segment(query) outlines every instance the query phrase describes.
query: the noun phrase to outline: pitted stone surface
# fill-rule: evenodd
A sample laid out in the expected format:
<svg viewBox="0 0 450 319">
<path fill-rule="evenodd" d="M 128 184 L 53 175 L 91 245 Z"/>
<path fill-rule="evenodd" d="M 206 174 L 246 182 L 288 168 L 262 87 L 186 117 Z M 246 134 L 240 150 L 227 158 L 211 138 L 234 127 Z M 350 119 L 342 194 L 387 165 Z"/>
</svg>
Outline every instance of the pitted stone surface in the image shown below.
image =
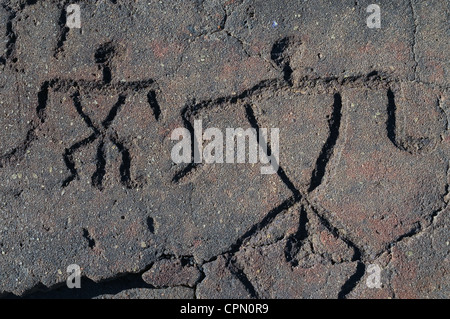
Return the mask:
<svg viewBox="0 0 450 319">
<path fill-rule="evenodd" d="M 302 1 L 80 1 L 82 29 L 70 29 L 65 26 L 65 10 L 70 1 L 3 0 L 0 7 L 0 296 L 45 297 L 44 290 L 57 295 L 67 278 L 66 266 L 77 263 L 92 290 L 72 295 L 107 298 L 448 298 L 448 223 L 450 136 L 450 116 L 448 74 L 448 3 L 444 1 L 379 1 L 382 28 L 373 30 L 366 25 L 368 1 Z M 225 134 L 227 128 L 280 129 L 279 171 L 271 175 L 261 174 L 262 163 L 175 164 L 171 157 L 173 129 L 186 128 L 192 133 L 194 120 L 202 120 L 204 129 L 216 127 Z M 369 288 L 369 265 L 381 266 L 381 288 Z"/>
<path fill-rule="evenodd" d="M 402 146 L 401 141 L 404 135 L 402 131 L 390 132 L 389 126 L 394 115 L 398 119 L 396 129 L 404 127 L 408 130 L 417 123 L 419 130 L 413 130 L 423 140 L 429 139 L 428 144 L 441 144 L 440 135 L 445 129 L 444 120 L 435 99 L 420 107 L 427 109 L 424 117 L 402 99 L 397 104 L 397 111 L 389 112 L 389 104 L 395 102 L 391 92 L 354 89 L 343 91 L 343 113 L 341 137 L 336 146 L 334 158 L 331 163 L 326 182 L 317 191 L 316 198 L 318 203 L 328 211 L 329 218 L 344 227 L 346 233 L 368 254 L 378 254 L 392 242 L 430 220 L 430 216 L 444 207 L 443 197 L 446 193 L 448 159 L 440 147 L 432 146 L 421 148 Z M 434 123 L 428 125 L 430 131 L 420 135 L 420 123 L 414 121 L 412 113 L 421 121 Z M 412 124 L 403 124 L 409 120 Z"/>
</svg>

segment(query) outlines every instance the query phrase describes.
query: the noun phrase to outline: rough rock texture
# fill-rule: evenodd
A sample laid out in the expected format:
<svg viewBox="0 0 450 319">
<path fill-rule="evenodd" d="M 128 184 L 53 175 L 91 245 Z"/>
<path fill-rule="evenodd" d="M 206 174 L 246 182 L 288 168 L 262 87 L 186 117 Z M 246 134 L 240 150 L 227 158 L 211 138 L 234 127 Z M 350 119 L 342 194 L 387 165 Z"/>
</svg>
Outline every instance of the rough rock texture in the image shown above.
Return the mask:
<svg viewBox="0 0 450 319">
<path fill-rule="evenodd" d="M 247 291 L 246 284 L 229 266 L 229 261 L 223 256 L 219 256 L 216 260 L 208 263 L 203 266 L 204 271 L 206 278 L 197 286 L 196 297 L 203 299 L 228 299 L 243 298 L 248 299 L 252 298 L 251 292 Z"/>
<path fill-rule="evenodd" d="M 201 273 L 197 267 L 188 260 L 170 260 L 164 259 L 154 263 L 150 269 L 142 275 L 142 279 L 149 284 L 156 287 L 163 287 L 186 286 L 193 287 L 201 278 Z"/>
<path fill-rule="evenodd" d="M 432 215 L 444 207 L 442 199 L 446 193 L 448 158 L 436 145 L 441 143 L 439 128 L 444 131 L 445 120 L 435 100 L 424 113 L 427 114 L 416 123 L 419 129 L 413 130 L 407 125 L 408 129 L 419 137 L 415 137 L 403 132 L 403 122 L 410 120 L 415 127 L 414 117 L 420 118 L 422 113 L 417 109 L 403 107 L 407 104 L 399 102 L 399 107 L 391 113 L 388 108 L 395 107 L 394 93 L 352 89 L 343 92 L 343 117 L 341 121 L 340 139 L 335 146 L 335 156 L 330 163 L 329 173 L 324 184 L 317 190 L 317 202 L 328 211 L 327 216 L 336 225 L 340 224 L 350 238 L 368 254 L 378 254 L 395 240 L 417 228 L 420 223 L 429 223 Z M 424 134 L 419 134 L 424 122 L 430 129 Z M 396 121 L 396 129 L 392 133 L 389 125 Z M 394 115 L 399 120 L 393 120 Z"/>
<path fill-rule="evenodd" d="M 450 297 L 448 259 L 450 120 L 448 0 L 378 1 L 381 11 L 381 29 L 366 27 L 368 1 L 269 1 L 265 0 L 137 1 L 0 0 L 0 296 L 40 298 L 51 296 L 97 298 L 446 298 Z M 276 174 L 261 174 L 262 163 L 175 164 L 171 157 L 173 129 L 186 128 L 191 134 L 196 121 L 201 120 L 204 130 L 215 127 L 225 134 L 227 128 L 257 129 L 280 129 L 279 168 Z M 65 289 L 67 265 L 79 264 L 82 272 L 82 290 Z M 66 28 L 66 7 L 75 2 L 81 8 L 81 29 Z M 371 265 L 380 266 L 380 288 L 370 288 Z"/>
</svg>

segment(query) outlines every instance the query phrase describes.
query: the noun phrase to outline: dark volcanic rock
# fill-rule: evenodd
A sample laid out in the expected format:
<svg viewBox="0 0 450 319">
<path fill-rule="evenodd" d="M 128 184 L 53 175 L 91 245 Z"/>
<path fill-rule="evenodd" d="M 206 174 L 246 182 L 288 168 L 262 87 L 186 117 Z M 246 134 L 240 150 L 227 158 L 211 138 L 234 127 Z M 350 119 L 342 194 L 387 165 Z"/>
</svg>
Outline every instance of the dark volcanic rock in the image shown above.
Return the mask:
<svg viewBox="0 0 450 319">
<path fill-rule="evenodd" d="M 316 201 L 328 211 L 327 216 L 336 225 L 345 229 L 345 233 L 357 243 L 368 255 L 377 254 L 398 238 L 424 224 L 429 223 L 430 215 L 444 207 L 443 197 L 446 193 L 448 159 L 441 145 L 440 134 L 445 128 L 443 115 L 434 99 L 421 107 L 427 109 L 425 118 L 414 108 L 405 107 L 404 100 L 394 99 L 392 91 L 372 91 L 355 89 L 343 91 L 343 110 L 342 127 L 325 182 L 316 192 Z M 420 130 L 413 130 L 417 138 L 407 135 L 406 139 L 415 142 L 419 139 L 435 146 L 428 147 L 404 146 L 401 142 L 410 129 L 400 130 L 406 122 L 415 124 L 414 118 L 420 118 L 420 122 L 428 122 L 430 129 L 421 131 L 420 123 L 416 123 Z M 394 132 L 391 126 L 394 120 L 397 126 Z"/>
<path fill-rule="evenodd" d="M 193 287 L 201 277 L 201 274 L 199 270 L 196 266 L 190 264 L 188 260 L 181 259 L 172 260 L 165 259 L 158 261 L 146 272 L 142 276 L 143 280 L 147 283 L 155 287 L 163 287 L 186 286 Z"/>
<path fill-rule="evenodd" d="M 203 266 L 206 278 L 198 285 L 196 293 L 197 298 L 204 299 L 239 299 L 243 298 L 247 299 L 252 297 L 250 293 L 247 290 L 245 286 L 231 271 L 227 266 L 227 261 L 225 257 L 219 256 L 216 260 L 208 263 Z"/>
<path fill-rule="evenodd" d="M 67 1 L 37 1 L 9 0 L 0 4 L 0 294 L 44 296 L 43 290 L 59 291 L 67 279 L 67 265 L 80 264 L 83 278 L 100 291 L 83 295 L 110 298 L 369 298 L 448 297 L 448 221 L 450 140 L 448 0 L 378 1 L 381 11 L 381 29 L 366 27 L 368 1 L 252 1 L 248 0 L 160 1 L 75 1 L 81 8 L 81 29 L 65 27 Z M 279 170 L 274 174 L 261 174 L 262 162 L 177 164 L 171 158 L 173 130 L 181 127 L 193 132 L 195 121 L 202 120 L 203 129 L 216 128 L 225 134 L 227 128 L 280 129 Z M 371 264 L 380 264 L 382 288 L 367 288 L 368 270 Z M 134 277 L 131 285 L 120 287 L 120 277 Z M 116 288 L 106 291 L 108 283 Z"/>
</svg>

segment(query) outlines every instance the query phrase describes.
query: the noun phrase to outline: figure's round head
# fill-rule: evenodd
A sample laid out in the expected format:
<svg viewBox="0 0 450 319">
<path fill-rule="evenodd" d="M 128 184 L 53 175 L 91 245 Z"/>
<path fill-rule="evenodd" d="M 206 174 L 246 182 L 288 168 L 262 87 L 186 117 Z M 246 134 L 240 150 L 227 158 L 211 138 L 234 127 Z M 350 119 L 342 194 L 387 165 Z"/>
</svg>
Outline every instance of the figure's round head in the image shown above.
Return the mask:
<svg viewBox="0 0 450 319">
<path fill-rule="evenodd" d="M 109 64 L 114 56 L 115 56 L 116 50 L 116 49 L 112 42 L 108 42 L 103 44 L 96 50 L 95 55 L 95 59 L 96 63 L 101 64 Z"/>
<path fill-rule="evenodd" d="M 275 64 L 281 69 L 284 75 L 284 79 L 291 85 L 295 82 L 295 80 L 298 75 L 302 52 L 302 42 L 298 37 L 294 36 L 286 37 L 280 39 L 274 43 L 270 52 L 270 57 Z"/>
</svg>

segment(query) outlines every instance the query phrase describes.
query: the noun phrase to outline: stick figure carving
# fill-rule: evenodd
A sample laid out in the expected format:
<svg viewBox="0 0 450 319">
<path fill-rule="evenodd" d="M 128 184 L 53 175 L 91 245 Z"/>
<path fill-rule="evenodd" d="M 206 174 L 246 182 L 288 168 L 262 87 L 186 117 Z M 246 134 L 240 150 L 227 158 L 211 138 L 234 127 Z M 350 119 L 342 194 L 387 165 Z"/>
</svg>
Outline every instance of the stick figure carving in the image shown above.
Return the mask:
<svg viewBox="0 0 450 319">
<path fill-rule="evenodd" d="M 271 59 L 282 72 L 283 78 L 276 81 L 262 81 L 253 87 L 229 96 L 222 96 L 213 100 L 194 101 L 186 105 L 181 114 L 186 128 L 193 135 L 193 120 L 206 116 L 214 109 L 225 109 L 234 107 L 233 111 L 245 113 L 250 125 L 257 130 L 262 120 L 265 127 L 280 127 L 285 137 L 281 142 L 278 176 L 292 190 L 293 196 L 269 213 L 266 218 L 253 226 L 252 230 L 261 229 L 271 223 L 276 215 L 299 203 L 311 209 L 309 213 L 324 221 L 333 233 L 332 214 L 338 215 L 348 234 L 346 240 L 359 252 L 358 245 L 377 252 L 406 233 L 418 223 L 428 219 L 433 209 L 431 197 L 439 198 L 448 168 L 448 160 L 432 152 L 438 146 L 442 147 L 440 133 L 447 127 L 445 117 L 435 100 L 433 90 L 429 88 L 422 102 L 424 122 L 430 130 L 410 129 L 411 138 L 396 126 L 396 112 L 410 127 L 407 116 L 411 117 L 407 110 L 412 102 L 401 97 L 396 102 L 403 106 L 397 110 L 394 92 L 400 91 L 397 87 L 412 85 L 376 70 L 364 75 L 356 75 L 350 78 L 335 77 L 295 78 L 295 71 L 291 67 L 290 47 L 299 42 L 292 38 L 283 38 L 272 46 Z M 204 164 L 191 163 L 177 172 L 171 180 L 175 183 L 186 183 L 198 178 L 205 170 L 198 169 Z M 305 237 L 302 228 L 288 239 L 286 247 L 286 261 L 296 264 L 296 256 Z M 369 220 L 376 214 L 381 217 L 358 233 L 362 223 L 355 216 Z M 253 232 L 247 232 L 233 247 L 241 247 Z M 397 224 L 384 219 L 385 212 L 389 212 L 399 220 Z M 325 101 L 333 107 L 317 112 L 316 106 Z M 437 182 L 429 176 L 440 176 L 441 189 L 432 187 Z M 414 202 L 416 208 L 406 208 L 405 203 Z M 393 196 L 389 196 L 390 191 L 402 189 Z M 307 152 L 300 153 L 302 143 Z M 326 132 L 318 138 L 314 133 Z M 327 117 L 315 116 L 327 112 Z M 364 190 L 367 196 L 359 196 Z M 361 107 L 352 107 L 358 102 Z M 347 214 L 350 210 L 358 213 Z M 352 150 L 351 145 L 359 145 Z M 370 240 L 379 236 L 375 242 Z M 415 84 L 409 89 L 414 91 Z M 362 187 L 359 181 L 365 181 Z M 276 89 L 278 94 L 271 94 Z"/>
<path fill-rule="evenodd" d="M 96 81 L 76 80 L 78 81 L 55 79 L 44 83 L 39 94 L 40 105 L 37 110 L 38 116 L 43 124 L 46 118 L 45 111 L 49 89 L 62 93 L 71 93 L 70 97 L 77 112 L 87 126 L 92 132 L 89 136 L 76 142 L 65 150 L 63 155 L 65 164 L 71 175 L 62 182 L 62 187 L 67 187 L 73 181 L 79 178 L 78 171 L 73 156 L 83 148 L 96 142 L 97 154 L 96 170 L 91 178 L 93 187 L 103 190 L 103 178 L 106 172 L 105 144 L 109 141 L 116 147 L 122 158 L 122 162 L 120 166 L 120 172 L 121 183 L 128 188 L 134 188 L 140 186 L 138 182 L 132 180 L 130 175 L 131 157 L 129 150 L 112 126 L 114 121 L 125 105 L 129 94 L 143 91 L 147 92 L 147 101 L 152 109 L 156 120 L 158 120 L 161 112 L 155 95 L 159 89 L 156 83 L 152 79 L 132 82 L 113 82 L 113 60 L 117 52 L 117 48 L 110 42 L 100 45 L 95 54 L 95 60 L 102 74 L 102 80 Z M 96 124 L 85 111 L 83 105 L 83 95 L 91 92 L 102 95 L 117 96 L 117 101 L 111 107 L 107 115 L 101 122 Z"/>
</svg>

